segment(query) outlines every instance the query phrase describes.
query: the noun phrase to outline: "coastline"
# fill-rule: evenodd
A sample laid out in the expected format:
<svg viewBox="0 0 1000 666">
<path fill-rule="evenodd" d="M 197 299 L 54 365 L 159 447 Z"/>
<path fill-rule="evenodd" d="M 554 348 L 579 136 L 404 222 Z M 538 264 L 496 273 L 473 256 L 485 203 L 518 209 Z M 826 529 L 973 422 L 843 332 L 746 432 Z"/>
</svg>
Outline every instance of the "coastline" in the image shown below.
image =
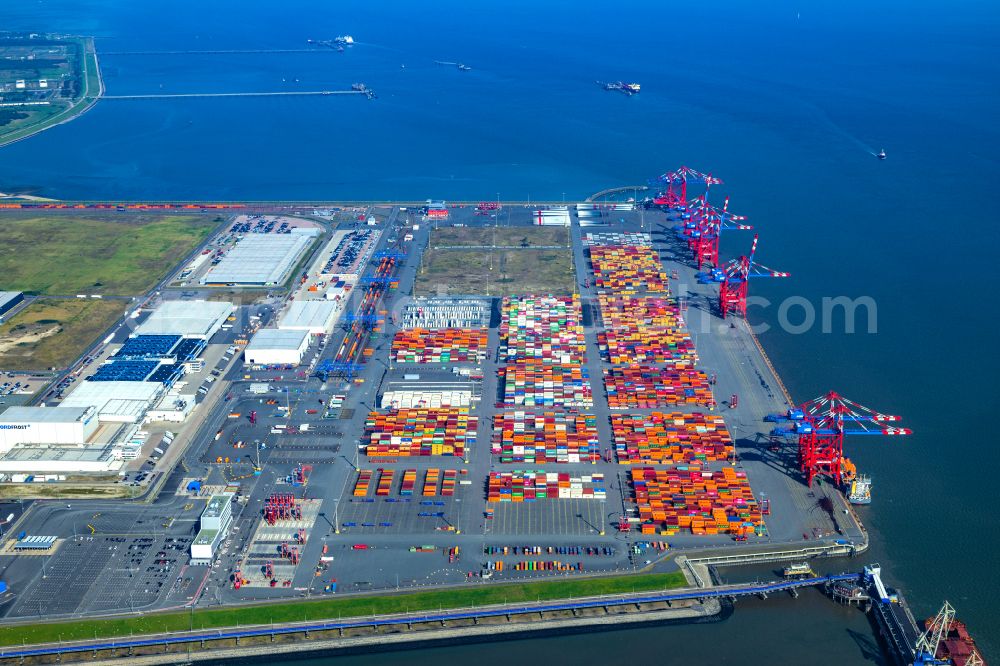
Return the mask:
<svg viewBox="0 0 1000 666">
<path fill-rule="evenodd" d="M 67 108 L 63 113 L 68 114 L 64 117 L 56 116 L 45 121 L 41 126 L 29 129 L 28 133 L 17 136 L 13 138 L 0 140 L 0 149 L 32 137 L 47 130 L 75 120 L 93 108 L 105 93 L 105 86 L 100 68 L 99 59 L 93 37 L 82 37 L 83 59 L 83 78 L 86 88 L 78 103 Z M 96 95 L 92 95 L 90 89 L 91 74 L 87 61 L 93 57 L 93 74 L 96 78 L 98 89 Z M 39 200 L 48 201 L 48 199 L 41 199 L 21 197 L 30 200 Z M 0 198 L 7 196 L 0 193 Z"/>
</svg>

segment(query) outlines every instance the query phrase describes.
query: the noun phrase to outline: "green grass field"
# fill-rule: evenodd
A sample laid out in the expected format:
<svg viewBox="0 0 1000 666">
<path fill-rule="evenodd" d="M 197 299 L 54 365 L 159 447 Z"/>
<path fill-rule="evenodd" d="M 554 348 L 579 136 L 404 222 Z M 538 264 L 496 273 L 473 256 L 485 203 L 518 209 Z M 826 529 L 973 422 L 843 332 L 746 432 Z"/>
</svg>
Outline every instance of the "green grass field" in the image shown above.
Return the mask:
<svg viewBox="0 0 1000 666">
<path fill-rule="evenodd" d="M 47 295 L 99 294 L 133 296 L 142 294 L 152 287 L 177 263 L 209 235 L 216 225 L 211 219 L 195 216 L 150 216 L 81 214 L 32 217 L 0 216 L 0 290 L 15 290 Z"/>
<path fill-rule="evenodd" d="M 682 588 L 687 583 L 681 571 L 668 574 L 654 574 L 483 586 L 468 589 L 428 591 L 383 596 L 334 598 L 320 600 L 237 607 L 230 609 L 212 609 L 147 615 L 137 618 L 88 620 L 0 627 L 0 645 L 21 645 L 167 632 L 291 622 L 343 618 L 414 611 L 427 611 L 499 604 L 574 598 L 589 596 Z"/>
<path fill-rule="evenodd" d="M 118 300 L 67 299 L 41 299 L 30 304 L 0 326 L 0 369 L 8 371 L 41 370 L 52 368 L 64 368 L 75 359 L 126 310 L 125 304 Z"/>
<path fill-rule="evenodd" d="M 565 295 L 572 293 L 575 280 L 572 254 L 568 245 L 568 231 L 563 228 L 488 228 L 444 228 L 433 231 L 414 285 L 414 296 L 457 294 L 500 296 L 519 294 L 542 294 Z M 540 249 L 541 246 L 559 246 L 552 249 Z"/>
</svg>

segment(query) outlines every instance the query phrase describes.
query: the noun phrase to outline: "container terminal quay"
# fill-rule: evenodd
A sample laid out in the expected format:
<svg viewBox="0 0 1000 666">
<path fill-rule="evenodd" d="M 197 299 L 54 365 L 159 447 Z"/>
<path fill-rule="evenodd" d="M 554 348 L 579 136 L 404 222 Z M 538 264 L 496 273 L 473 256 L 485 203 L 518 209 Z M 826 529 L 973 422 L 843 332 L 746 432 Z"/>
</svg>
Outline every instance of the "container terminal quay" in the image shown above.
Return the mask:
<svg viewBox="0 0 1000 666">
<path fill-rule="evenodd" d="M 0 661 L 170 662 L 211 659 L 624 622 L 702 620 L 717 616 L 741 597 L 793 594 L 813 587 L 869 612 L 892 663 L 983 663 L 948 604 L 937 618 L 919 624 L 865 553 L 870 542 L 851 504 L 878 503 L 878 486 L 846 458 L 852 446 L 885 444 L 853 435 L 908 435 L 897 417 L 874 411 L 833 391 L 809 401 L 792 399 L 745 320 L 746 302 L 756 278 L 795 278 L 766 266 L 766 226 L 731 213 L 719 179 L 684 168 L 663 175 L 649 191 L 637 186 L 587 202 L 239 203 L 81 203 L 4 201 L 2 215 L 106 210 L 125 217 L 164 207 L 187 215 L 217 215 L 218 229 L 136 302 L 99 342 L 24 403 L 0 412 L 0 486 L 14 502 L 0 536 Z M 773 562 L 773 581 L 726 584 L 729 567 Z M 738 235 L 748 251 L 734 260 L 718 255 L 721 233 Z M 247 611 L 236 627 L 217 618 L 221 612 Z"/>
</svg>

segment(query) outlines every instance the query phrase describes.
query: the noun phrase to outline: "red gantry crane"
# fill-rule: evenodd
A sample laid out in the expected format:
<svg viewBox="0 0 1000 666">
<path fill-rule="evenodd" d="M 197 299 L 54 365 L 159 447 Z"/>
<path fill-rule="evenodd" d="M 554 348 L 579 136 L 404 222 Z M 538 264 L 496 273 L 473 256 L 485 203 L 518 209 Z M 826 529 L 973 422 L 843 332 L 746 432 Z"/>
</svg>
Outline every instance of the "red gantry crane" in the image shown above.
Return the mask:
<svg viewBox="0 0 1000 666">
<path fill-rule="evenodd" d="M 809 487 L 817 476 L 825 475 L 833 479 L 839 487 L 843 480 L 843 468 L 850 466 L 850 461 L 844 457 L 844 435 L 895 436 L 913 434 L 910 429 L 888 425 L 899 421 L 900 417 L 877 412 L 845 398 L 834 391 L 825 394 L 783 414 L 770 414 L 764 420 L 784 424 L 772 430 L 772 436 L 798 437 L 800 466 Z"/>
<path fill-rule="evenodd" d="M 731 313 L 740 315 L 745 318 L 746 313 L 749 278 L 785 278 L 790 277 L 789 273 L 776 271 L 756 263 L 754 257 L 759 237 L 755 233 L 749 255 L 742 256 L 738 259 L 730 261 L 727 265 L 720 286 L 719 305 L 721 314 L 724 319 Z"/>
<path fill-rule="evenodd" d="M 741 223 L 747 220 L 745 216 L 734 214 L 728 211 L 729 198 L 726 197 L 723 207 L 719 209 L 705 202 L 703 198 L 697 199 L 698 205 L 692 212 L 690 220 L 683 225 L 683 233 L 688 236 L 688 243 L 693 255 L 698 271 L 706 264 L 713 268 L 719 266 L 719 247 L 722 230 L 749 230 L 754 227 Z"/>
<path fill-rule="evenodd" d="M 706 193 L 710 186 L 722 184 L 721 179 L 714 177 L 710 174 L 705 174 L 683 166 L 675 171 L 664 174 L 654 180 L 659 186 L 664 188 L 653 200 L 654 205 L 666 206 L 672 208 L 687 205 L 687 186 L 689 181 L 706 185 Z"/>
</svg>

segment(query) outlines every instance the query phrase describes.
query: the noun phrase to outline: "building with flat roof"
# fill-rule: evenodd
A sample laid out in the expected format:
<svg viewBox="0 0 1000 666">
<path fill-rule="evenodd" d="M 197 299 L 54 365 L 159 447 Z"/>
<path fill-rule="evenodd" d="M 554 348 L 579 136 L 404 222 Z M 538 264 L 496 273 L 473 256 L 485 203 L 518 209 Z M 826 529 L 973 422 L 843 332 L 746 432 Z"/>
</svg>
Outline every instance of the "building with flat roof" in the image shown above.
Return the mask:
<svg viewBox="0 0 1000 666">
<path fill-rule="evenodd" d="M 115 454 L 116 446 L 109 444 L 94 444 L 80 447 L 33 445 L 22 445 L 14 447 L 0 455 L 0 473 L 7 474 L 25 473 L 32 474 L 63 473 L 71 474 L 80 473 L 100 473 L 115 472 L 122 467 L 123 461 Z"/>
<path fill-rule="evenodd" d="M 158 404 L 146 412 L 145 417 L 146 422 L 183 422 L 193 410 L 196 403 L 196 398 L 194 394 L 186 395 L 174 391 L 170 391 L 162 397 Z"/>
<path fill-rule="evenodd" d="M 202 514 L 200 522 L 200 529 L 191 546 L 191 562 L 209 563 L 218 551 L 219 546 L 227 535 L 232 523 L 232 505 L 233 493 L 219 493 L 211 497 Z"/>
<path fill-rule="evenodd" d="M 185 337 L 208 339 L 218 331 L 234 310 L 233 304 L 228 302 L 196 300 L 182 300 L 178 301 L 163 301 L 136 330 L 137 335 L 179 335 Z"/>
<path fill-rule="evenodd" d="M 289 233 L 275 234 L 249 234 L 239 239 L 234 246 L 222 259 L 218 264 L 210 269 L 200 282 L 206 285 L 226 285 L 271 286 L 283 284 L 301 257 L 320 233 L 318 228 L 302 228 L 294 227 Z"/>
<path fill-rule="evenodd" d="M 488 298 L 460 297 L 425 297 L 413 299 L 404 307 L 400 324 L 401 328 L 488 328 L 491 320 L 492 304 Z"/>
<path fill-rule="evenodd" d="M 15 307 L 24 300 L 24 296 L 22 292 L 16 291 L 0 291 L 0 319 L 6 313 Z"/>
<path fill-rule="evenodd" d="M 281 316 L 279 320 L 278 328 L 282 330 L 303 330 L 315 335 L 331 333 L 343 309 L 343 302 L 319 300 L 297 300 L 291 302 L 288 308 Z"/>
<path fill-rule="evenodd" d="M 99 420 L 106 422 L 134 422 L 142 419 L 143 415 L 164 391 L 164 387 L 160 382 L 140 381 L 82 381 L 74 389 L 61 403 L 60 407 L 91 407 L 96 408 Z"/>
<path fill-rule="evenodd" d="M 258 331 L 252 338 L 244 350 L 245 363 L 257 365 L 297 365 L 301 362 L 309 343 L 310 331 L 303 329 L 279 329 L 265 328 Z"/>
<path fill-rule="evenodd" d="M 36 407 L 12 406 L 0 415 L 0 452 L 6 451 L 17 444 L 68 444 L 80 446 L 86 443 L 98 427 L 97 409 L 90 405 L 84 406 Z"/>
</svg>

